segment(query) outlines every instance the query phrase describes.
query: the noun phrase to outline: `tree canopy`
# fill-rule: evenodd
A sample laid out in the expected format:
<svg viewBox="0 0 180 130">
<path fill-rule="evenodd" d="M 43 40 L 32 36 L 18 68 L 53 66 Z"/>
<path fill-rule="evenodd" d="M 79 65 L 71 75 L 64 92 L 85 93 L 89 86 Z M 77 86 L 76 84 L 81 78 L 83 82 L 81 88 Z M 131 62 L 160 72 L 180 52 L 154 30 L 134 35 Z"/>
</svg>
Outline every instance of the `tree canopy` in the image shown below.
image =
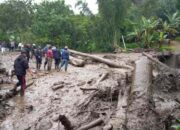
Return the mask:
<svg viewBox="0 0 180 130">
<path fill-rule="evenodd" d="M 118 46 L 122 46 L 122 34 L 125 38 L 125 41 L 131 43 L 137 43 L 149 47 L 159 43 L 162 39 L 162 33 L 164 38 L 172 38 L 178 36 L 180 29 L 180 12 L 179 14 L 180 6 L 180 0 L 110 0 L 97 0 L 99 10 L 98 14 L 93 14 L 89 8 L 87 3 L 81 0 L 77 0 L 76 7 L 80 9 L 80 14 L 75 14 L 65 2 L 64 0 L 48 1 L 44 1 L 39 4 L 35 4 L 30 0 L 7 0 L 7 1 L 0 3 L 0 41 L 9 41 L 13 35 L 16 42 L 31 43 L 35 43 L 40 45 L 44 45 L 48 43 L 61 47 L 67 45 L 71 48 L 86 51 L 97 51 L 104 52 L 113 51 Z"/>
</svg>

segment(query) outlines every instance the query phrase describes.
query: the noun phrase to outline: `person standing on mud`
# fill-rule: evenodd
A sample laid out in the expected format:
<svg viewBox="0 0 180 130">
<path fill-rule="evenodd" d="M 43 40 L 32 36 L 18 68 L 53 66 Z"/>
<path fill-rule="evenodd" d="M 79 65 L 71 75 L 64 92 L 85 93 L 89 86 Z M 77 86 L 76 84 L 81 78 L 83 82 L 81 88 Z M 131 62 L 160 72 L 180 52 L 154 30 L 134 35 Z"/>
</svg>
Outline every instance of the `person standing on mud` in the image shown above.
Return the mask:
<svg viewBox="0 0 180 130">
<path fill-rule="evenodd" d="M 22 50 L 21 53 L 21 55 L 16 58 L 14 62 L 14 68 L 16 77 L 17 75 L 18 82 L 15 86 L 12 91 L 15 93 L 18 86 L 22 86 L 21 87 L 20 95 L 23 96 L 24 96 L 25 91 L 26 87 L 26 82 L 25 78 L 26 74 L 26 70 L 30 70 L 29 71 L 32 76 L 32 73 L 29 68 L 27 57 L 26 52 L 26 50 Z"/>
<path fill-rule="evenodd" d="M 49 46 L 46 56 L 47 57 L 48 71 L 52 70 L 51 69 L 53 57 L 52 47 L 50 46 Z"/>
<path fill-rule="evenodd" d="M 61 69 L 65 64 L 65 71 L 67 71 L 68 64 L 69 60 L 69 53 L 67 45 L 66 47 L 65 45 L 64 50 L 61 55 L 62 60 L 60 68 L 61 71 Z"/>
<path fill-rule="evenodd" d="M 53 53 L 53 55 L 55 63 L 55 70 L 58 70 L 61 58 L 61 54 L 59 50 L 55 47 L 56 48 L 52 49 Z"/>
<path fill-rule="evenodd" d="M 44 71 L 46 68 L 46 66 L 48 62 L 47 57 L 47 52 L 50 45 L 48 44 L 44 47 L 43 52 L 43 54 L 45 58 L 44 65 Z"/>
<path fill-rule="evenodd" d="M 36 59 L 36 69 L 39 70 L 40 70 L 42 62 L 42 60 L 43 52 L 42 52 L 40 47 L 38 47 L 38 48 L 34 50 L 34 54 Z"/>
</svg>

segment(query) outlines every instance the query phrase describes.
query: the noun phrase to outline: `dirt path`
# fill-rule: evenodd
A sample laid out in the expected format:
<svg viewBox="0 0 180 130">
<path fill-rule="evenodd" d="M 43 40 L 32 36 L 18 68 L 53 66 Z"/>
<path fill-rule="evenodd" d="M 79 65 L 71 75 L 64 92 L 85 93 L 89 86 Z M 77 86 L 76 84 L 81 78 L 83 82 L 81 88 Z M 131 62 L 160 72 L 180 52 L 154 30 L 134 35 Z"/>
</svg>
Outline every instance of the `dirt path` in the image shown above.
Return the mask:
<svg viewBox="0 0 180 130">
<path fill-rule="evenodd" d="M 92 117 L 92 113 L 84 112 L 83 115 L 77 115 L 78 111 L 78 105 L 91 93 L 83 93 L 80 87 L 89 87 L 93 86 L 94 82 L 104 73 L 109 72 L 114 75 L 114 76 L 100 84 L 100 87 L 118 87 L 118 80 L 125 74 L 127 70 L 121 69 L 112 69 L 102 64 L 95 64 L 93 65 L 87 65 L 82 68 L 77 68 L 69 65 L 69 69 L 67 73 L 63 71 L 59 72 L 54 71 L 49 74 L 44 76 L 38 77 L 34 80 L 35 82 L 31 87 L 27 89 L 24 97 L 17 96 L 9 100 L 8 103 L 12 106 L 13 110 L 12 111 L 1 124 L 0 127 L 1 130 L 45 130 L 58 130 L 63 130 L 64 128 L 60 123 L 59 127 L 57 122 L 53 121 L 56 116 L 60 114 L 67 116 L 74 126 L 78 126 L 86 123 L 97 116 Z M 124 54 L 122 55 L 118 55 L 117 61 L 129 62 L 130 63 L 137 59 L 142 54 Z M 7 68 L 11 68 L 14 60 L 17 54 L 12 54 L 3 57 L 3 61 L 6 62 Z M 55 91 L 52 90 L 53 83 L 64 82 L 64 87 Z M 34 68 L 34 61 L 31 61 L 31 68 Z M 92 119 L 89 119 L 89 115 L 91 115 Z"/>
</svg>

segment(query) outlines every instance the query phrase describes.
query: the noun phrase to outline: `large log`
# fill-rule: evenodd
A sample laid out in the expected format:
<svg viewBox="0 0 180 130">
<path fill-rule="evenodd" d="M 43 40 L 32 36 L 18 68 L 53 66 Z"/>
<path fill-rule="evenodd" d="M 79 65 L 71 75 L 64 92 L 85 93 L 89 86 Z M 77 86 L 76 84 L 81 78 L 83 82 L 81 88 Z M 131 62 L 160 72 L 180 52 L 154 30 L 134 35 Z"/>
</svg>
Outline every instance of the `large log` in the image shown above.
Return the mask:
<svg viewBox="0 0 180 130">
<path fill-rule="evenodd" d="M 157 116 L 154 111 L 154 105 L 152 99 L 152 85 L 151 87 L 152 81 L 152 66 L 150 60 L 149 61 L 147 57 L 142 57 L 140 60 L 136 61 L 136 68 L 135 68 L 133 84 L 132 83 L 131 89 L 130 96 L 128 100 L 129 101 L 128 105 L 127 116 L 126 114 L 127 121 L 125 125 L 128 130 L 132 129 L 135 130 L 146 130 L 144 129 L 151 130 L 158 130 L 163 129 L 159 124 L 158 126 Z"/>
<path fill-rule="evenodd" d="M 82 56 L 91 58 L 92 59 L 101 63 L 107 64 L 108 66 L 116 68 L 122 68 L 129 69 L 133 69 L 131 66 L 119 64 L 115 62 L 109 60 L 96 56 L 84 53 L 72 50 L 69 50 L 69 52 L 74 54 Z"/>
<path fill-rule="evenodd" d="M 110 125 L 110 126 L 112 125 L 114 129 L 120 129 L 118 128 L 125 129 L 125 127 L 124 127 L 126 123 L 127 119 L 126 117 L 128 105 L 128 101 L 129 93 L 128 94 L 129 90 L 129 86 L 125 83 L 127 82 L 126 79 L 128 75 L 126 74 L 123 78 L 122 76 L 121 83 L 121 88 L 119 90 L 118 101 L 116 110 L 117 110 L 114 118 L 111 118 L 111 119 L 108 124 L 107 126 Z M 106 130 L 106 126 L 102 129 L 105 130 Z"/>
</svg>

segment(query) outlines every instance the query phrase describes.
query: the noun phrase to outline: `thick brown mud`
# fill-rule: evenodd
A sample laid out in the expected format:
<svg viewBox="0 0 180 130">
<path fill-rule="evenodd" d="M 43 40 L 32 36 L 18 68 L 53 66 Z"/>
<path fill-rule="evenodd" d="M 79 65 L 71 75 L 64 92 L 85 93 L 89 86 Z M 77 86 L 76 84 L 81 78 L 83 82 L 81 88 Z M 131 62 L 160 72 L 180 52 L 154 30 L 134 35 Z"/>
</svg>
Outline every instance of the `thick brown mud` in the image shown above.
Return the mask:
<svg viewBox="0 0 180 130">
<path fill-rule="evenodd" d="M 5 130 L 44 130 L 63 130 L 64 126 L 60 123 L 56 122 L 55 119 L 60 115 L 64 115 L 70 120 L 72 124 L 75 129 L 101 116 L 112 116 L 117 104 L 117 94 L 116 99 L 113 99 L 112 94 L 105 90 L 110 89 L 114 93 L 112 88 L 116 88 L 119 87 L 121 78 L 125 75 L 128 70 L 122 69 L 116 69 L 110 68 L 104 64 L 94 63 L 81 68 L 74 67 L 70 65 L 67 73 L 63 71 L 57 72 L 53 70 L 48 74 L 43 71 L 36 73 L 36 79 L 34 79 L 34 84 L 30 87 L 26 89 L 26 92 L 24 98 L 18 95 L 10 99 L 6 103 L 11 111 L 5 116 L 7 118 L 1 118 L 3 119 L 0 126 L 0 129 Z M 83 103 L 88 99 L 89 95 L 95 93 L 95 91 L 83 92 L 80 87 L 90 88 L 96 87 L 101 90 L 101 95 L 95 95 L 87 106 Z M 13 61 L 17 55 L 16 53 L 3 56 L 2 60 L 7 69 L 12 69 Z M 131 58 L 127 53 L 127 55 L 123 54 L 115 59 L 116 61 L 120 60 L 124 62 L 128 61 L 130 64 L 142 54 L 135 54 L 135 58 Z M 16 81 L 15 76 L 13 79 L 14 83 L 10 84 L 5 84 L 1 87 L 1 91 L 7 91 L 11 88 Z M 96 82 L 104 73 L 108 73 L 108 78 L 99 83 L 98 86 L 95 86 Z M 63 83 L 63 87 L 54 91 L 52 88 L 55 84 Z M 31 68 L 35 68 L 35 62 L 33 59 L 30 63 Z M 28 74 L 27 79 L 32 79 Z M 114 57 L 111 54 L 110 57 Z"/>
<path fill-rule="evenodd" d="M 36 77 L 34 78 L 27 74 L 27 81 L 34 81 L 33 85 L 27 88 L 24 97 L 18 95 L 7 100 L 0 101 L 0 114 L 4 116 L 0 116 L 0 130 L 65 130 L 64 126 L 58 121 L 59 114 L 69 120 L 73 130 L 76 130 L 82 126 L 86 125 L 95 120 L 102 118 L 104 123 L 102 123 L 97 127 L 90 129 L 93 130 L 100 130 L 107 124 L 115 118 L 123 119 L 119 116 L 124 116 L 125 121 L 122 125 L 123 126 L 127 125 L 127 121 L 132 119 L 126 115 L 132 115 L 132 111 L 127 114 L 127 109 L 130 105 L 126 100 L 135 99 L 139 100 L 143 96 L 137 97 L 131 97 L 130 95 L 132 83 L 132 71 L 127 69 L 111 68 L 104 64 L 94 62 L 90 62 L 84 66 L 86 67 L 75 67 L 70 65 L 67 72 L 62 71 L 58 72 L 53 70 L 49 73 L 43 70 L 36 73 Z M 173 74 L 176 78 L 172 77 L 171 71 L 156 70 L 154 66 L 153 77 L 150 96 L 152 99 L 150 110 L 153 114 L 157 115 L 157 120 L 156 124 L 168 129 L 180 116 L 178 112 L 180 107 L 179 85 L 178 74 Z M 135 61 L 143 56 L 139 53 L 133 53 L 127 54 L 121 53 L 123 54 L 97 54 L 100 56 L 119 63 L 133 66 Z M 4 65 L 7 69 L 11 69 L 17 53 L 4 55 L 2 59 Z M 0 84 L 0 93 L 4 93 L 10 90 L 16 82 L 16 78 L 15 76 L 10 84 Z M 30 60 L 30 66 L 35 72 L 35 60 Z M 138 104 L 131 105 L 133 111 L 137 109 Z M 170 76 L 165 79 L 168 83 L 164 82 L 164 78 L 163 74 Z M 122 109 L 122 113 L 117 113 L 118 109 Z M 97 88 L 95 90 L 84 90 L 84 88 L 91 89 Z M 170 86 L 176 84 L 175 88 Z M 116 120 L 118 124 L 120 120 Z M 173 117 L 173 119 L 169 118 Z"/>
</svg>

